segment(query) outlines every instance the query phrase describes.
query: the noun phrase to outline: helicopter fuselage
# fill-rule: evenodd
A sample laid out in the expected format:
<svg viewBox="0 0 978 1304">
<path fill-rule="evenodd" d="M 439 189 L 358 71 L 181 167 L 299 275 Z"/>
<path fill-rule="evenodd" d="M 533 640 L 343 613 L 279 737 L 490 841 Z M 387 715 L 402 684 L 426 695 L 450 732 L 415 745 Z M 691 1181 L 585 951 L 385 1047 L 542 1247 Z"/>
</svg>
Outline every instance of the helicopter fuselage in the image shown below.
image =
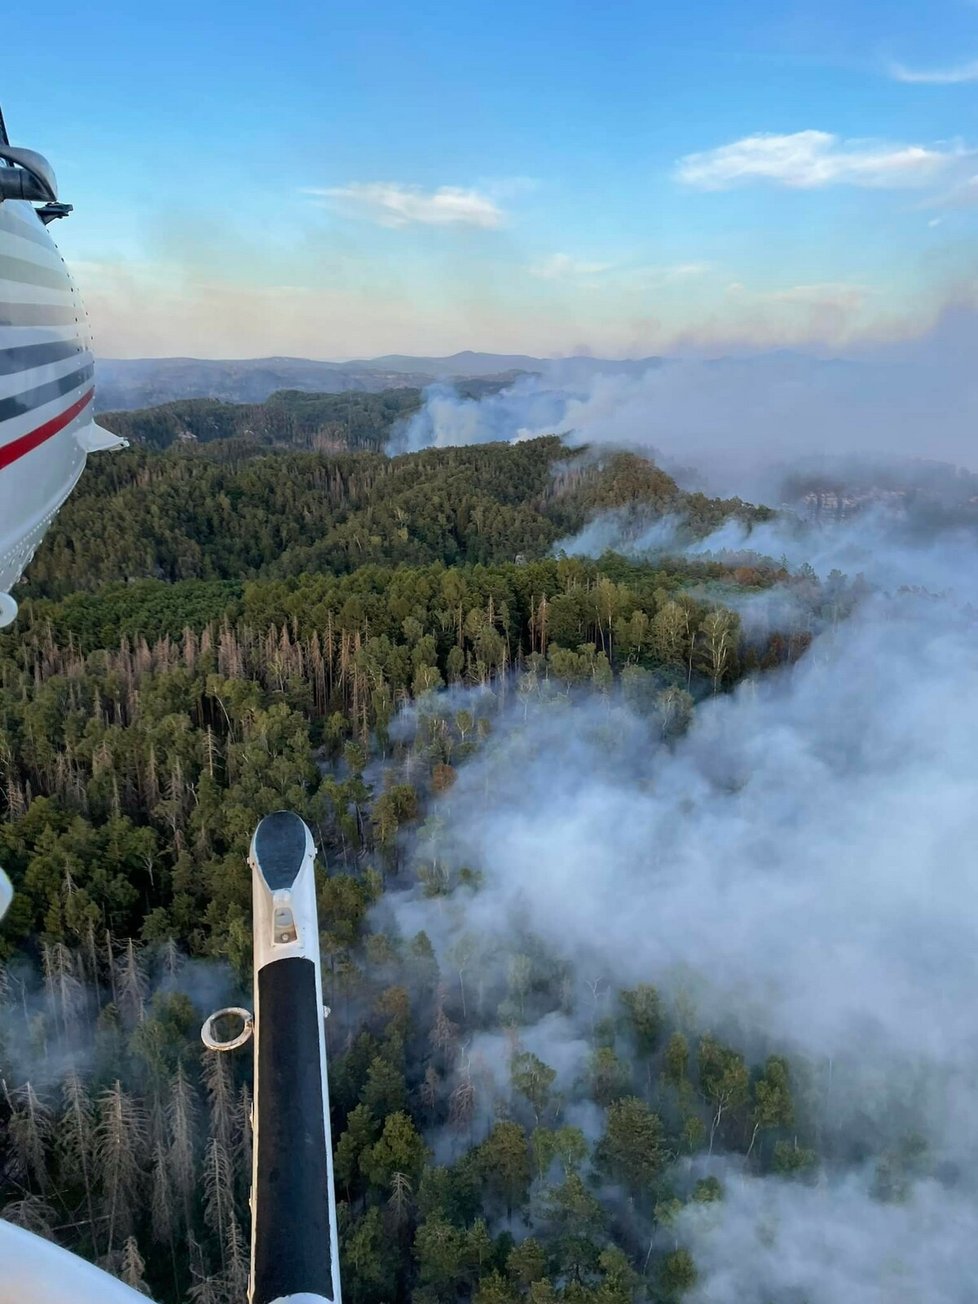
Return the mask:
<svg viewBox="0 0 978 1304">
<path fill-rule="evenodd" d="M 30 202 L 8 199 L 0 201 L 0 626 L 10 623 L 17 611 L 9 590 L 17 582 L 57 512 L 77 482 L 89 452 L 118 443 L 93 424 L 94 362 L 87 318 L 74 283 L 46 226 Z"/>
</svg>

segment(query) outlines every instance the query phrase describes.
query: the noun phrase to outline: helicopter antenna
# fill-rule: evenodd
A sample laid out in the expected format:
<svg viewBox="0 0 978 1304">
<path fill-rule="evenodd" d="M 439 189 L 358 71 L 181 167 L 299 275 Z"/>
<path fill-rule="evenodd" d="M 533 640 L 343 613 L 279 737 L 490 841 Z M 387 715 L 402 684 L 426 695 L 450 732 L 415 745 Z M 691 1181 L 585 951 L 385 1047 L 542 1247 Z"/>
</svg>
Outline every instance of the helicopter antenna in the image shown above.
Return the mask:
<svg viewBox="0 0 978 1304">
<path fill-rule="evenodd" d="M 9 147 L 10 143 L 3 116 L 2 107 L 0 107 L 0 146 L 5 145 Z"/>
</svg>

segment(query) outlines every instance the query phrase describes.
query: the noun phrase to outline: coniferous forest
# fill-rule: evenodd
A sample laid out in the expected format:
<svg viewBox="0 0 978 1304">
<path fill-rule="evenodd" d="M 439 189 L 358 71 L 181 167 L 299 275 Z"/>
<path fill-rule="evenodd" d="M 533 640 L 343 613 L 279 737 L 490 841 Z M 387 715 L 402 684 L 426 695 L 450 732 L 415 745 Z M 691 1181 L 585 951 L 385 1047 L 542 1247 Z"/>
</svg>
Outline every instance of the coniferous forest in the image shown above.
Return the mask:
<svg viewBox="0 0 978 1304">
<path fill-rule="evenodd" d="M 20 586 L 21 617 L 0 639 L 0 858 L 17 892 L 0 934 L 0 1213 L 79 1252 L 161 1301 L 225 1304 L 245 1298 L 249 1236 L 251 1055 L 204 1052 L 198 1029 L 214 1007 L 251 1003 L 250 833 L 265 813 L 287 806 L 309 822 L 320 850 L 319 898 L 344 1292 L 352 1304 L 677 1301 L 696 1279 L 696 1261 L 671 1226 L 684 1204 L 723 1198 L 718 1179 L 690 1177 L 689 1156 L 734 1152 L 753 1170 L 806 1180 L 819 1150 L 806 1101 L 811 1085 L 774 1047 L 752 1060 L 649 982 L 617 991 L 524 929 L 503 935 L 478 929 L 482 865 L 458 862 L 442 835 L 460 772 L 483 757 L 504 720 L 532 748 L 536 720 L 584 699 L 613 715 L 621 702 L 642 718 L 650 748 L 674 748 L 703 700 L 727 692 L 747 675 L 778 674 L 808 646 L 799 632 L 745 638 L 736 612 L 742 599 L 781 584 L 818 615 L 843 598 L 773 563 L 568 556 L 561 544 L 605 511 L 647 520 L 674 514 L 695 537 L 731 518 L 765 519 L 766 509 L 687 493 L 641 457 L 570 450 L 555 438 L 389 457 L 382 450 L 390 425 L 417 399 L 407 392 L 280 403 L 257 433 L 255 414 L 217 423 L 206 437 L 185 438 L 186 414 L 124 413 L 133 450 L 93 460 Z M 523 1036 L 550 1015 L 572 1019 L 586 1042 L 582 1068 L 569 1073 Z M 403 902 L 426 902 L 439 934 L 404 927 Z"/>
</svg>

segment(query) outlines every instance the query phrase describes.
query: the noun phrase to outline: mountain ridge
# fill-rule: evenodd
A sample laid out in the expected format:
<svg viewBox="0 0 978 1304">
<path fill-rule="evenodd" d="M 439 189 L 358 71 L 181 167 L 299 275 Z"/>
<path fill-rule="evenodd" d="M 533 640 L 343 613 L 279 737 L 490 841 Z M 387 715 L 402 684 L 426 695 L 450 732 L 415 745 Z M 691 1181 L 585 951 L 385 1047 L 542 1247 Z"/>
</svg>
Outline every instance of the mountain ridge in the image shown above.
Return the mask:
<svg viewBox="0 0 978 1304">
<path fill-rule="evenodd" d="M 96 402 L 98 411 L 120 411 L 159 405 L 179 399 L 212 398 L 230 402 L 262 402 L 277 391 L 288 389 L 319 393 L 368 392 L 402 388 L 421 389 L 434 383 L 472 379 L 514 379 L 528 371 L 557 377 L 568 371 L 579 377 L 602 371 L 638 373 L 663 364 L 665 359 L 652 357 L 634 360 L 576 356 L 554 359 L 518 354 L 499 354 L 464 351 L 453 355 L 430 357 L 392 354 L 372 359 L 340 361 L 305 359 L 279 355 L 248 359 L 208 359 L 184 357 L 122 359 L 100 358 Z"/>
</svg>

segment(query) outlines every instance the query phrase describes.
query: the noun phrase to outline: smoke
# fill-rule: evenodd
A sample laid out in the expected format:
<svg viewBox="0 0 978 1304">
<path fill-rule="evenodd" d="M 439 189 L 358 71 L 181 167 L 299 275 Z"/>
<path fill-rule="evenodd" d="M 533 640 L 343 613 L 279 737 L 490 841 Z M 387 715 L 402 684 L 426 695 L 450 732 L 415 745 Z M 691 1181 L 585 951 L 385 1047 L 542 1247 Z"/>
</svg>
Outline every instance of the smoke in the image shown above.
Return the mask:
<svg viewBox="0 0 978 1304">
<path fill-rule="evenodd" d="M 874 505 L 846 519 L 805 520 L 789 511 L 767 521 L 749 523 L 732 516 L 709 535 L 696 539 L 680 517 L 668 514 L 637 527 L 632 513 L 603 513 L 587 524 L 577 535 L 560 541 L 555 547 L 572 555 L 598 556 L 607 551 L 644 559 L 677 555 L 744 566 L 779 564 L 794 572 L 808 567 L 824 580 L 834 573 L 858 578 L 889 594 L 910 587 L 964 602 L 978 602 L 978 578 L 974 566 L 978 541 L 978 514 L 965 526 L 952 516 L 949 525 L 935 521 L 923 527 L 912 510 Z M 773 629 L 796 626 L 797 593 L 778 589 L 744 599 L 725 591 L 722 601 L 743 612 L 768 610 L 764 623 Z"/>
<path fill-rule="evenodd" d="M 698 1027 L 713 1029 L 757 1061 L 773 1051 L 787 1052 L 809 1082 L 829 1170 L 817 1188 L 732 1173 L 724 1201 L 683 1213 L 676 1230 L 699 1262 L 698 1304 L 738 1301 L 965 1301 L 974 1293 L 966 1270 L 978 1221 L 978 1014 L 973 993 L 978 920 L 974 848 L 978 843 L 978 673 L 974 536 L 956 529 L 922 538 L 897 517 L 874 513 L 821 528 L 779 520 L 747 532 L 734 522 L 694 547 L 703 554 L 740 549 L 814 562 L 817 570 L 858 569 L 876 586 L 846 621 L 826 624 L 800 663 L 701 704 L 687 736 L 668 747 L 652 724 L 616 696 L 534 695 L 501 710 L 486 748 L 460 766 L 457 783 L 437 804 L 440 858 L 484 872 L 482 887 L 432 902 L 415 890 L 392 898 L 399 925 L 408 935 L 424 927 L 444 958 L 463 934 L 479 938 L 484 972 L 533 934 L 575 975 L 568 1042 L 578 1041 L 590 1017 L 590 987 L 652 982 L 673 1003 L 695 1004 Z M 867 1153 L 878 1163 L 912 1131 L 926 1144 L 926 1163 L 896 1203 L 881 1203 L 865 1168 Z"/>
<path fill-rule="evenodd" d="M 481 399 L 461 399 L 452 385 L 436 384 L 426 389 L 424 406 L 392 437 L 392 448 L 399 452 L 415 452 L 424 448 L 475 444 L 497 441 L 507 442 L 532 436 L 542 430 L 547 433 L 566 428 L 565 415 L 573 391 L 545 384 L 538 376 L 527 376 L 512 386 Z"/>
<path fill-rule="evenodd" d="M 693 1304 L 841 1304 L 961 1304 L 974 1298 L 973 1271 L 968 1247 L 978 1235 L 978 1210 L 974 1205 L 949 1199 L 947 1191 L 934 1181 L 919 1181 L 905 1201 L 887 1204 L 872 1198 L 869 1180 L 856 1174 L 815 1187 L 769 1179 L 763 1182 L 734 1173 L 726 1178 L 723 1204 L 689 1204 L 677 1222 L 677 1233 L 691 1245 L 700 1271 L 700 1283 L 687 1298 Z"/>
<path fill-rule="evenodd" d="M 528 920 L 547 944 L 619 982 L 668 981 L 671 974 L 699 970 L 699 1002 L 708 1019 L 760 1026 L 780 1042 L 817 1055 L 839 1055 L 868 1038 L 888 1050 L 954 1064 L 973 1055 L 978 1023 L 968 996 L 972 981 L 969 939 L 978 934 L 978 904 L 967 903 L 972 868 L 964 852 L 978 832 L 978 780 L 970 760 L 978 717 L 978 671 L 972 649 L 974 622 L 963 613 L 948 626 L 927 599 L 873 600 L 790 673 L 746 684 L 731 697 L 704 704 L 689 735 L 671 752 L 656 744 L 648 723 L 619 704 L 584 698 L 570 709 L 540 704 L 499 723 L 487 753 L 466 765 L 440 812 L 454 861 L 484 868 L 487 882 L 466 906 L 466 926 L 480 936 L 504 935 Z M 430 923 L 426 901 L 401 904 L 408 932 Z"/>
<path fill-rule="evenodd" d="M 131 952 L 132 962 L 126 965 L 127 950 L 113 960 L 114 979 L 102 974 L 96 983 L 77 953 L 59 947 L 53 951 L 53 968 L 45 976 L 26 960 L 18 960 L 6 968 L 0 966 L 0 1083 L 11 1089 L 29 1082 L 40 1093 L 50 1095 L 68 1073 L 99 1077 L 117 1071 L 118 1036 L 126 1036 L 149 1015 L 155 1014 L 161 998 L 176 995 L 188 997 L 200 1022 L 215 1009 L 247 1001 L 227 964 L 218 961 L 190 959 L 154 948 Z M 113 1014 L 108 1020 L 102 1016 L 111 1001 Z"/>
<path fill-rule="evenodd" d="M 684 546 L 684 524 L 682 518 L 674 514 L 668 514 L 641 525 L 633 519 L 633 513 L 611 511 L 594 517 L 576 536 L 559 540 L 554 546 L 554 550 L 572 555 L 597 557 L 609 550 L 632 556 L 663 555 L 681 551 Z"/>
<path fill-rule="evenodd" d="M 575 369 L 522 378 L 507 390 L 476 400 L 461 399 L 443 385 L 428 391 L 425 407 L 408 422 L 402 436 L 404 449 L 522 439 L 550 433 L 565 433 L 571 443 L 635 448 L 654 453 L 663 466 L 695 464 L 711 491 L 768 501 L 787 468 L 801 453 L 907 455 L 926 449 L 929 456 L 975 466 L 974 428 L 978 406 L 978 382 L 968 353 L 939 349 L 936 334 L 910 346 L 894 346 L 872 358 L 828 361 L 800 354 L 780 353 L 714 360 L 675 360 L 640 371 Z"/>
</svg>

